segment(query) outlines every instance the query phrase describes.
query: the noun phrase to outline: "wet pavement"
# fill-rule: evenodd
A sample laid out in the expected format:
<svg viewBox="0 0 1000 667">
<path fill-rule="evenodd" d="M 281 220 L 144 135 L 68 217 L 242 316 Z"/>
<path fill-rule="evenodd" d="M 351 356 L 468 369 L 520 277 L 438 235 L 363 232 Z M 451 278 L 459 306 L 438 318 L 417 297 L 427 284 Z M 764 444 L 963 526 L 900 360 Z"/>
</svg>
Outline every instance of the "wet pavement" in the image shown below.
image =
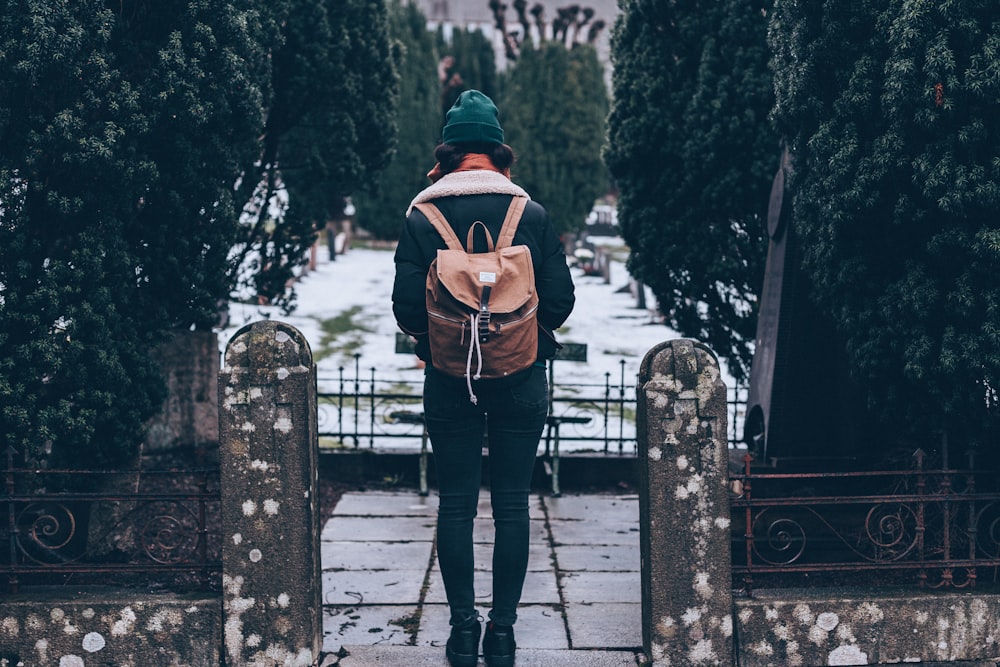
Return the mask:
<svg viewBox="0 0 1000 667">
<path fill-rule="evenodd" d="M 345 493 L 322 531 L 325 666 L 360 667 L 371 665 L 446 667 L 444 645 L 450 631 L 444 589 L 433 548 L 437 502 L 435 492 L 424 498 L 415 491 Z M 638 496 L 594 494 L 553 496 L 535 493 L 530 501 L 531 537 L 528 570 L 515 630 L 518 646 L 517 667 L 577 667 L 632 666 L 642 664 Z M 492 524 L 488 491 L 483 489 L 474 534 L 475 545 L 477 606 L 483 616 L 490 609 L 491 585 L 489 566 L 492 556 Z"/>
</svg>

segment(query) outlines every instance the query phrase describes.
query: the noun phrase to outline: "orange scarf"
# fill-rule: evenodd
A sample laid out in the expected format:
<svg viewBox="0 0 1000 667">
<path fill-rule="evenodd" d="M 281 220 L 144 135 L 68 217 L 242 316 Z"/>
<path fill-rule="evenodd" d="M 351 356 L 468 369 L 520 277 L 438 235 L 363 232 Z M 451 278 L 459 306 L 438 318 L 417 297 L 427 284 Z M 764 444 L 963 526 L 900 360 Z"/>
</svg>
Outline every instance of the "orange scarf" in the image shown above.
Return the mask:
<svg viewBox="0 0 1000 667">
<path fill-rule="evenodd" d="M 510 178 L 510 169 L 501 170 L 494 166 L 488 155 L 482 154 L 470 153 L 465 155 L 457 168 L 452 173 L 457 172 L 479 170 L 488 170 L 503 174 L 505 177 Z M 441 170 L 441 166 L 438 162 L 427 175 L 433 184 L 445 175 Z"/>
</svg>

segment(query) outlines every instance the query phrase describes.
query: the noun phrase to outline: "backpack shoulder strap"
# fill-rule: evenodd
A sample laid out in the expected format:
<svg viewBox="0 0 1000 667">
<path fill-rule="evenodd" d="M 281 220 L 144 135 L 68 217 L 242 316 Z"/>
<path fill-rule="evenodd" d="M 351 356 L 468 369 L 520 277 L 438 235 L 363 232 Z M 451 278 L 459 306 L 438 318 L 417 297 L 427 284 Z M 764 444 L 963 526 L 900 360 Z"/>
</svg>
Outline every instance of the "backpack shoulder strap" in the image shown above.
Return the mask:
<svg viewBox="0 0 1000 667">
<path fill-rule="evenodd" d="M 527 202 L 527 198 L 515 195 L 512 199 L 498 237 L 496 244 L 496 249 L 499 250 L 511 245 L 520 220 Z"/>
<path fill-rule="evenodd" d="M 427 202 L 414 204 L 414 207 L 421 211 L 445 242 L 448 248 L 454 250 L 465 250 L 451 226 L 440 211 L 434 204 Z"/>
</svg>

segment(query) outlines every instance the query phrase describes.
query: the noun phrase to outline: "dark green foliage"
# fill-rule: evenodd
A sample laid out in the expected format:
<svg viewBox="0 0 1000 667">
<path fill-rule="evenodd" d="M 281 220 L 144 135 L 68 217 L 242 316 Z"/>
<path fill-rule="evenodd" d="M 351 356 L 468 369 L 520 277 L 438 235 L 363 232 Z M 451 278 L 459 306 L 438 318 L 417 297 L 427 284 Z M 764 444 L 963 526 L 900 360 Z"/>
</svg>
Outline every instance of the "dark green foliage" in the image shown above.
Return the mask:
<svg viewBox="0 0 1000 667">
<path fill-rule="evenodd" d="M 630 247 L 629 272 L 652 289 L 668 324 L 683 335 L 703 340 L 728 361 L 732 376 L 742 380 L 748 373 L 756 327 L 757 296 L 762 285 L 767 245 L 765 222 L 770 183 L 779 163 L 780 146 L 767 118 L 773 100 L 766 39 L 768 0 L 703 3 L 696 0 L 628 0 L 620 3 L 622 10 L 612 36 L 614 103 L 609 119 L 609 141 L 604 158 L 619 189 L 619 217 L 623 236 Z"/>
<path fill-rule="evenodd" d="M 605 140 L 608 99 L 601 66 L 594 47 L 580 43 L 568 49 L 558 42 L 547 41 L 534 48 L 527 44 L 505 80 L 502 100 L 498 105 L 507 143 L 513 147 L 517 158 L 512 177 L 545 207 L 560 233 L 581 230 L 595 201 L 607 191 L 607 174 L 601 159 L 601 150 Z"/>
<path fill-rule="evenodd" d="M 390 163 L 378 178 L 377 185 L 372 191 L 357 194 L 353 199 L 357 207 L 357 223 L 379 239 L 397 239 L 406 208 L 413 196 L 430 183 L 426 176 L 434 164 L 433 151 L 439 141 L 445 113 L 461 91 L 474 88 L 494 97 L 496 87 L 496 71 L 492 45 L 480 31 L 455 29 L 451 34 L 451 41 L 446 41 L 441 30 L 435 34 L 427 30 L 427 19 L 415 4 L 393 2 L 390 7 L 391 35 L 397 46 L 397 67 L 400 73 L 400 94 L 396 121 L 399 127 L 399 138 Z"/>
<path fill-rule="evenodd" d="M 795 223 L 805 239 L 805 264 L 818 303 L 831 313 L 846 339 L 853 373 L 869 391 L 869 404 L 904 437 L 946 432 L 955 440 L 975 441 L 996 426 L 1000 363 L 1000 160 L 1000 12 L 992 0 L 917 2 L 911 0 L 843 1 L 779 3 L 771 29 L 777 75 L 775 117 L 795 155 Z"/>
<path fill-rule="evenodd" d="M 259 155 L 245 165 L 245 176 L 240 193 L 247 205 L 244 242 L 233 262 L 232 277 L 258 295 L 289 310 L 294 306 L 294 293 L 285 289 L 296 268 L 306 261 L 305 252 L 314 241 L 317 229 L 343 213 L 346 196 L 371 185 L 377 172 L 387 164 L 396 136 L 395 113 L 398 87 L 389 38 L 388 16 L 384 0 L 289 0 L 289 11 L 282 29 L 284 45 L 273 53 L 273 96 L 266 105 L 266 125 Z M 282 188 L 287 192 L 288 208 L 274 216 L 267 204 Z"/>
<path fill-rule="evenodd" d="M 143 423 L 159 408 L 165 393 L 161 376 L 149 359 L 149 348 L 176 327 L 209 327 L 216 321 L 218 301 L 227 297 L 226 258 L 236 225 L 232 186 L 260 128 L 261 74 L 266 68 L 266 44 L 273 39 L 271 16 L 264 3 L 135 3 L 10 1 L 0 5 L 0 446 L 13 446 L 30 459 L 60 465 L 110 466 L 136 450 Z"/>
<path fill-rule="evenodd" d="M 438 30 L 438 49 L 442 57 L 441 106 L 440 110 L 442 123 L 445 115 L 463 91 L 471 89 L 479 90 L 496 101 L 499 94 L 494 49 L 489 39 L 478 29 L 456 29 L 451 32 L 451 41 L 444 39 L 443 30 Z"/>
<path fill-rule="evenodd" d="M 414 193 L 428 184 L 425 175 L 433 165 L 433 147 L 439 141 L 445 113 L 463 90 L 475 88 L 497 100 L 507 142 L 512 145 L 518 158 L 513 178 L 548 208 L 560 231 L 581 229 L 594 201 L 607 191 L 607 176 L 599 154 L 604 140 L 608 100 L 600 64 L 592 46 L 580 44 L 569 50 L 561 43 L 547 42 L 536 50 L 528 44 L 505 82 L 497 80 L 492 43 L 479 30 L 454 30 L 446 41 L 442 30 L 438 30 L 433 78 L 423 81 L 430 53 L 418 26 L 417 10 L 409 6 L 405 11 L 415 13 L 407 19 L 405 34 L 396 36 L 403 43 L 401 69 L 404 73 L 399 113 L 400 144 L 393 162 L 383 176 L 376 194 L 356 197 L 359 224 L 381 238 L 395 238 L 403 212 Z M 426 108 L 426 87 L 431 80 L 438 87 L 436 117 L 430 121 Z"/>
<path fill-rule="evenodd" d="M 407 206 L 414 195 L 429 183 L 426 174 L 433 165 L 433 150 L 439 138 L 442 121 L 438 106 L 440 91 L 437 75 L 437 58 L 433 34 L 426 29 L 427 18 L 414 4 L 395 1 L 390 4 L 390 35 L 396 46 L 396 65 L 399 72 L 400 86 L 397 119 L 399 134 L 396 149 L 387 167 L 379 176 L 377 187 L 370 193 L 361 193 L 353 198 L 357 211 L 357 224 L 379 238 L 394 239 L 398 236 Z"/>
</svg>

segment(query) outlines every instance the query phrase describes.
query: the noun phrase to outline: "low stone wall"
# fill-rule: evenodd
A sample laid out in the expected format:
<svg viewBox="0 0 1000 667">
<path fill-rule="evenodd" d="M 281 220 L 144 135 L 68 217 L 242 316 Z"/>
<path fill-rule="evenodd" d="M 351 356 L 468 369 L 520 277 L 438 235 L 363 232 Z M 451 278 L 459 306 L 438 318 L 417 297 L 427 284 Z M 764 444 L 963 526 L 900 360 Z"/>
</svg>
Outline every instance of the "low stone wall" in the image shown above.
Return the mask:
<svg viewBox="0 0 1000 667">
<path fill-rule="evenodd" d="M 753 599 L 735 600 L 739 666 L 744 667 L 801 667 L 811 665 L 869 665 L 895 663 L 973 661 L 977 665 L 992 667 L 1000 662 L 1000 594 L 878 592 L 870 590 L 845 591 L 819 589 L 812 591 L 793 590 L 755 591 Z"/>
<path fill-rule="evenodd" d="M 0 667 L 88 667 L 101 664 L 128 667 L 311 667 L 319 662 L 322 645 L 322 577 L 319 541 L 318 456 L 315 365 L 306 339 L 294 328 L 278 322 L 259 322 L 237 331 L 227 346 L 225 364 L 218 375 L 222 540 L 222 595 L 157 595 L 122 589 L 84 589 L 69 586 L 25 589 L 24 594 L 0 596 Z"/>
<path fill-rule="evenodd" d="M 219 596 L 190 595 L 160 595 L 117 589 L 86 589 L 62 587 L 43 590 L 33 588 L 29 594 L 5 596 L 0 611 L 0 667 L 40 667 L 54 665 L 61 667 L 85 667 L 91 665 L 113 665 L 119 667 L 218 667 L 221 663 L 222 602 Z"/>
</svg>

